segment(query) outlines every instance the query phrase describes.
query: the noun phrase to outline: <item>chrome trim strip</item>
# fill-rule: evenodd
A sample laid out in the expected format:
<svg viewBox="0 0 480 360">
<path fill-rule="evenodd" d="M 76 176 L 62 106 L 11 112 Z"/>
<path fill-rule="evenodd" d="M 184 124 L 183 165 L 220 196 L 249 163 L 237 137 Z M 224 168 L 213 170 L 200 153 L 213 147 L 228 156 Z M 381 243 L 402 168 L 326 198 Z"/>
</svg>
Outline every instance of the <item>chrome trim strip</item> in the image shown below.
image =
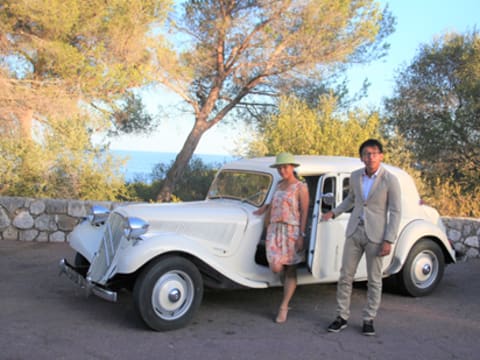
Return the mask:
<svg viewBox="0 0 480 360">
<path fill-rule="evenodd" d="M 111 291 L 103 288 L 96 285 L 91 281 L 89 277 L 85 278 L 80 274 L 76 270 L 73 266 L 68 263 L 66 259 L 61 259 L 59 263 L 60 272 L 59 275 L 65 274 L 69 279 L 82 288 L 85 289 L 85 294 L 87 297 L 92 293 L 97 296 L 105 300 L 112 302 L 117 302 L 117 292 Z"/>
</svg>

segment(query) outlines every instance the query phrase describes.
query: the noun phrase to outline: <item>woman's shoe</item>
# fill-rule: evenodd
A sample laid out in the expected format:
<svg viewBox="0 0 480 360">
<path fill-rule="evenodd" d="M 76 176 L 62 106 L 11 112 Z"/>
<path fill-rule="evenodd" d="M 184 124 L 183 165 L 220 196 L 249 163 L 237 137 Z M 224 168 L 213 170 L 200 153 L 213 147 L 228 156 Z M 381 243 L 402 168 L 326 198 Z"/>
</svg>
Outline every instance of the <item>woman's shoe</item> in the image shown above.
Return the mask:
<svg viewBox="0 0 480 360">
<path fill-rule="evenodd" d="M 282 323 L 286 322 L 289 309 L 291 309 L 288 307 L 280 307 L 279 311 L 275 320 L 276 323 Z"/>
</svg>

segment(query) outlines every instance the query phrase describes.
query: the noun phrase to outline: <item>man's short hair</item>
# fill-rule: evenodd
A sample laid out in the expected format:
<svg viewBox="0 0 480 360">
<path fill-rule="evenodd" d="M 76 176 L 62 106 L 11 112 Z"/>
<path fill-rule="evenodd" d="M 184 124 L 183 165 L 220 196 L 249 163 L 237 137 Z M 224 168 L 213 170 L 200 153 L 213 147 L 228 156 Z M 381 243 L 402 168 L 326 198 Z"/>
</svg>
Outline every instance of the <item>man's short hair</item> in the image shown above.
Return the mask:
<svg viewBox="0 0 480 360">
<path fill-rule="evenodd" d="M 359 152 L 360 156 L 362 156 L 363 149 L 366 147 L 377 147 L 380 153 L 383 153 L 383 147 L 379 140 L 373 139 L 369 139 L 365 141 L 360 145 Z"/>
</svg>

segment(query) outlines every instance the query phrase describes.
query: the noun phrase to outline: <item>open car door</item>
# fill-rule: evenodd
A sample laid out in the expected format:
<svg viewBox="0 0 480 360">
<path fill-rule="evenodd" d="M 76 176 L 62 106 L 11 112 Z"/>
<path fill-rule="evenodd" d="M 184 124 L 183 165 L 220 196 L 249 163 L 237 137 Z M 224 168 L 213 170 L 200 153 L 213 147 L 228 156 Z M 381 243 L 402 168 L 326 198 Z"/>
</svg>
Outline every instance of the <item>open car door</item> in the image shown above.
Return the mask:
<svg viewBox="0 0 480 360">
<path fill-rule="evenodd" d="M 322 176 L 318 181 L 315 198 L 312 220 L 312 229 L 307 258 L 309 269 L 314 277 L 320 279 L 324 282 L 337 281 L 339 276 L 345 238 L 345 230 L 350 214 L 345 213 L 330 221 L 321 221 L 322 214 L 329 211 L 342 201 L 348 194 L 349 178 L 351 174 L 335 173 L 330 173 Z"/>
</svg>

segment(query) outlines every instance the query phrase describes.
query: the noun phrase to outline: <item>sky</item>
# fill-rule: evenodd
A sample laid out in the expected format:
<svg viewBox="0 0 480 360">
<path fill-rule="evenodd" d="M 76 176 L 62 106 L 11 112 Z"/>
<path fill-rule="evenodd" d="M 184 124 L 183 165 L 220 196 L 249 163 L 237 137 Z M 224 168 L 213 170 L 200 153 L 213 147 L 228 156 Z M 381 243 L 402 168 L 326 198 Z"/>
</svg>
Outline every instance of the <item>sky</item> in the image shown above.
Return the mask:
<svg viewBox="0 0 480 360">
<path fill-rule="evenodd" d="M 432 40 L 446 32 L 453 32 L 464 33 L 480 27 L 480 5 L 478 0 L 378 0 L 383 5 L 388 4 L 391 11 L 396 18 L 396 30 L 387 40 L 390 44 L 390 50 L 386 57 L 368 65 L 359 65 L 348 72 L 350 94 L 359 90 L 365 78 L 371 83 L 367 98 L 361 103 L 367 106 L 380 107 L 383 98 L 391 95 L 393 91 L 395 71 L 411 63 L 422 44 L 430 44 Z M 186 116 L 176 119 L 162 119 L 158 130 L 147 136 L 125 136 L 111 142 L 111 149 L 169 152 L 179 152 L 187 136 L 193 125 L 193 118 Z M 235 142 L 244 129 L 232 128 L 221 123 L 204 134 L 195 152 L 197 154 L 214 154 L 231 155 L 235 148 Z M 165 104 L 172 100 L 160 91 L 151 91 L 143 97 L 148 110 L 155 113 L 159 103 Z"/>
</svg>

